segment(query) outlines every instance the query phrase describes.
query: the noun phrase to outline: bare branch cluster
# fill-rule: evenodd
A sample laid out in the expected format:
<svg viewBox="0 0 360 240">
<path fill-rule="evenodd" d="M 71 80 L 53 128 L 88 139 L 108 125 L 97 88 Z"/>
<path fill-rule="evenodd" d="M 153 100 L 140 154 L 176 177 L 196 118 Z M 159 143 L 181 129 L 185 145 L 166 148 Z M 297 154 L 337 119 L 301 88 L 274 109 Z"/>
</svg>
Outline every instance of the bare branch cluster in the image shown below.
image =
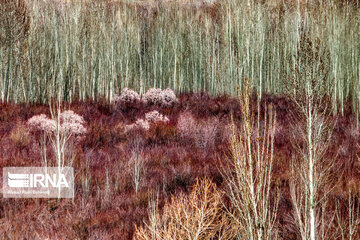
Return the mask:
<svg viewBox="0 0 360 240">
<path fill-rule="evenodd" d="M 228 189 L 227 194 L 231 201 L 232 207 L 228 212 L 232 219 L 232 223 L 239 227 L 236 236 L 237 239 L 276 239 L 276 233 L 275 229 L 276 223 L 277 202 L 276 195 L 271 195 L 272 185 L 272 174 L 274 142 L 274 138 L 276 123 L 276 115 L 271 106 L 269 107 L 265 106 L 264 122 L 261 121 L 260 112 L 260 99 L 258 98 L 257 106 L 258 114 L 256 119 L 250 108 L 251 82 L 246 80 L 243 89 L 239 96 L 239 100 L 241 104 L 241 114 L 242 120 L 240 125 L 237 129 L 233 121 L 232 127 L 233 131 L 230 142 L 231 146 L 231 164 L 234 170 L 233 173 L 224 173 Z"/>
</svg>

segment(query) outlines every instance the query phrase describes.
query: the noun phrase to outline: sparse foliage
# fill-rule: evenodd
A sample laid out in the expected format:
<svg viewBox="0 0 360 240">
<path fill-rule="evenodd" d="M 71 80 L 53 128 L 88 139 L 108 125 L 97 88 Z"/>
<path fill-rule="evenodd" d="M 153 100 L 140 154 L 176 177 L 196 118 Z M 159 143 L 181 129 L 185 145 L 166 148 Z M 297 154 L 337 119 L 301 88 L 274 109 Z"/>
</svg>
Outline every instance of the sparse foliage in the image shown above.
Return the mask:
<svg viewBox="0 0 360 240">
<path fill-rule="evenodd" d="M 180 113 L 177 124 L 177 129 L 181 138 L 182 138 L 186 141 L 190 141 L 190 143 L 199 148 L 204 149 L 211 149 L 215 144 L 220 134 L 219 132 L 220 124 L 219 120 L 215 117 L 204 120 L 196 120 L 192 114 L 188 112 Z"/>
<path fill-rule="evenodd" d="M 350 191 L 349 190 L 348 197 L 346 206 L 345 210 L 337 201 L 336 208 L 336 213 L 337 231 L 338 233 L 336 237 L 343 240 L 354 240 L 359 238 L 360 216 L 360 206 L 359 197 L 355 194 Z"/>
<path fill-rule="evenodd" d="M 144 169 L 145 163 L 145 157 L 143 152 L 140 146 L 138 144 L 133 150 L 131 154 L 131 157 L 129 161 L 130 166 L 131 170 L 132 168 L 131 175 L 133 182 L 135 191 L 137 194 L 140 189 L 144 177 L 145 171 L 145 167 Z"/>
<path fill-rule="evenodd" d="M 237 239 L 247 239 L 251 240 L 276 239 L 276 220 L 278 201 L 276 192 L 273 192 L 272 173 L 274 154 L 274 137 L 276 125 L 276 115 L 271 104 L 270 107 L 265 106 L 264 113 L 264 120 L 261 119 L 260 102 L 259 96 L 257 102 L 257 118 L 250 109 L 251 83 L 248 79 L 244 85 L 239 97 L 241 109 L 241 122 L 239 128 L 232 122 L 232 134 L 230 140 L 230 148 L 231 152 L 230 161 L 232 171 L 228 172 L 224 170 L 223 174 L 226 182 L 227 194 L 230 200 L 231 206 L 227 211 L 232 220 L 232 222 L 238 229 L 233 236 Z"/>
<path fill-rule="evenodd" d="M 198 180 L 197 181 L 193 188 L 193 189 L 189 196 L 188 196 L 181 192 L 178 196 L 173 196 L 170 201 L 166 202 L 161 213 L 158 207 L 158 202 L 155 202 L 150 205 L 149 212 L 149 223 L 142 227 L 137 228 L 134 237 L 137 240 L 162 240 L 189 239 L 187 240 L 213 239 L 217 233 L 220 238 L 224 233 L 220 232 L 224 224 L 223 215 L 221 208 L 221 194 L 210 180 L 206 179 Z"/>
<path fill-rule="evenodd" d="M 293 74 L 289 83 L 289 88 L 288 93 L 297 108 L 292 117 L 293 123 L 297 125 L 297 129 L 299 137 L 293 144 L 299 155 L 299 158 L 294 157 L 292 165 L 292 177 L 290 181 L 290 189 L 294 212 L 294 219 L 297 225 L 302 240 L 308 239 L 312 240 L 319 239 L 332 239 L 327 233 L 326 229 L 332 225 L 334 219 L 325 219 L 322 215 L 327 204 L 327 195 L 331 190 L 329 179 L 334 162 L 334 158 L 325 158 L 329 145 L 334 125 L 330 121 L 326 88 L 323 82 L 328 73 L 328 64 L 326 61 L 326 53 L 320 52 L 316 46 L 313 46 L 303 39 L 301 42 L 305 49 L 299 57 L 299 61 L 294 65 Z M 319 59 L 320 64 L 314 65 L 314 59 Z"/>
</svg>

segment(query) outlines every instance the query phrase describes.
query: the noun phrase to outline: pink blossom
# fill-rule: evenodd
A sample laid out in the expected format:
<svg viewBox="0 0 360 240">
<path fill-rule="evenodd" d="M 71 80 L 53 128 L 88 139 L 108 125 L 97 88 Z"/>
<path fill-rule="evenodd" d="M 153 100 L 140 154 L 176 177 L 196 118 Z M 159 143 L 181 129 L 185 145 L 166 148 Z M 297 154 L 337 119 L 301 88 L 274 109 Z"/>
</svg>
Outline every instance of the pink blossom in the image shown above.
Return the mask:
<svg viewBox="0 0 360 240">
<path fill-rule="evenodd" d="M 138 129 L 142 129 L 146 131 L 150 129 L 150 125 L 148 121 L 142 119 L 138 119 L 135 123 L 128 125 L 125 126 L 125 133 L 126 133 L 132 130 Z"/>
<path fill-rule="evenodd" d="M 167 122 L 170 120 L 165 116 L 164 116 L 157 111 L 155 110 L 145 114 L 145 120 L 143 119 L 137 119 L 137 121 L 135 123 L 131 124 L 125 126 L 125 133 L 131 131 L 131 130 L 140 129 L 147 131 L 150 129 L 150 124 L 160 122 Z"/>
<path fill-rule="evenodd" d="M 114 98 L 111 103 L 115 110 L 121 110 L 127 107 L 133 106 L 141 102 L 141 100 L 140 96 L 136 91 L 126 88 L 124 88 L 121 93 L 120 95 L 114 97 Z"/>
<path fill-rule="evenodd" d="M 143 98 L 144 102 L 150 105 L 161 105 L 163 101 L 163 99 L 162 90 L 159 88 L 150 88 L 143 96 Z"/>
<path fill-rule="evenodd" d="M 59 117 L 60 121 L 60 130 L 63 134 L 65 132 L 76 135 L 80 135 L 88 132 L 84 126 L 85 121 L 81 116 L 75 113 L 71 110 L 69 110 L 61 113 Z M 49 133 L 53 133 L 56 129 L 56 121 L 48 118 L 45 114 L 41 114 L 32 117 L 27 121 L 27 125 L 30 131 L 43 131 Z"/>
<path fill-rule="evenodd" d="M 173 90 L 169 88 L 168 88 L 162 91 L 162 99 L 163 97 L 162 104 L 163 106 L 168 107 L 172 106 L 177 102 L 178 102 L 177 98 Z"/>
<path fill-rule="evenodd" d="M 138 119 L 136 122 L 137 125 L 146 130 L 149 130 L 150 126 L 148 121 L 147 123 L 147 121 L 142 119 Z"/>
<path fill-rule="evenodd" d="M 143 101 L 149 105 L 154 105 L 166 107 L 170 107 L 172 106 L 178 101 L 174 91 L 169 88 L 163 90 L 159 88 L 150 88 L 143 96 Z"/>
<path fill-rule="evenodd" d="M 81 124 L 77 123 L 66 122 L 62 124 L 61 125 L 61 131 L 63 132 L 67 132 L 75 135 L 79 135 L 83 134 L 87 132 L 86 128 Z"/>
<path fill-rule="evenodd" d="M 178 102 L 177 98 L 173 90 L 172 90 L 168 88 L 164 90 L 162 90 L 159 88 L 150 88 L 143 96 L 143 98 L 144 102 L 150 105 L 156 105 L 160 106 L 167 107 L 173 106 L 176 102 Z"/>
<path fill-rule="evenodd" d="M 84 124 L 85 122 L 82 116 L 81 116 L 77 114 L 73 111 L 72 110 L 68 110 L 63 112 L 60 114 L 60 122 L 63 123 L 69 122 L 70 123 L 75 123 Z"/>
<path fill-rule="evenodd" d="M 27 126 L 30 131 L 43 131 L 47 133 L 50 133 L 56 130 L 56 125 L 55 121 L 48 118 L 47 118 L 45 114 L 41 114 L 31 117 L 27 122 Z"/>
<path fill-rule="evenodd" d="M 145 120 L 149 122 L 150 123 L 163 122 L 167 122 L 170 120 L 165 116 L 164 116 L 157 111 L 155 110 L 150 112 L 149 112 L 145 114 Z"/>
<path fill-rule="evenodd" d="M 80 135 L 86 133 L 87 131 L 85 127 L 83 125 L 85 122 L 82 116 L 79 115 L 75 113 L 71 110 L 68 110 L 61 113 L 60 116 L 61 131 L 70 133 L 76 135 Z"/>
</svg>

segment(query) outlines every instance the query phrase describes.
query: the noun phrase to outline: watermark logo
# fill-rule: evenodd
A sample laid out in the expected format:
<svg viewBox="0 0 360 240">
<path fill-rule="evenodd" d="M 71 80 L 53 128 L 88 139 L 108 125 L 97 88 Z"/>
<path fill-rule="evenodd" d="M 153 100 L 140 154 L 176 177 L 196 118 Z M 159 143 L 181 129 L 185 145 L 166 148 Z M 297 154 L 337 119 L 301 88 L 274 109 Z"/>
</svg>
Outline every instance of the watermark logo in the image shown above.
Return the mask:
<svg viewBox="0 0 360 240">
<path fill-rule="evenodd" d="M 64 167 L 60 168 L 56 167 L 8 167 L 3 169 L 3 197 L 6 198 L 74 198 L 74 172 L 72 167 Z"/>
</svg>

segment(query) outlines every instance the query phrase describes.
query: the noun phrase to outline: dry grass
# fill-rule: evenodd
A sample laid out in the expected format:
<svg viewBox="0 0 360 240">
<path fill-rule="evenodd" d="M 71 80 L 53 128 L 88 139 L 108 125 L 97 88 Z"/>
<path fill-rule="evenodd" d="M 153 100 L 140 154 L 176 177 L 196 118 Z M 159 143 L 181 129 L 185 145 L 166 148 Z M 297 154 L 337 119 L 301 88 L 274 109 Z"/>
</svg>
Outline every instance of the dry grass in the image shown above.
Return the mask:
<svg viewBox="0 0 360 240">
<path fill-rule="evenodd" d="M 21 149 L 21 148 L 25 148 L 30 143 L 31 139 L 30 135 L 27 128 L 23 123 L 19 122 L 15 125 L 15 126 L 10 133 L 9 137 L 11 140 L 16 146 L 17 147 Z"/>
</svg>

